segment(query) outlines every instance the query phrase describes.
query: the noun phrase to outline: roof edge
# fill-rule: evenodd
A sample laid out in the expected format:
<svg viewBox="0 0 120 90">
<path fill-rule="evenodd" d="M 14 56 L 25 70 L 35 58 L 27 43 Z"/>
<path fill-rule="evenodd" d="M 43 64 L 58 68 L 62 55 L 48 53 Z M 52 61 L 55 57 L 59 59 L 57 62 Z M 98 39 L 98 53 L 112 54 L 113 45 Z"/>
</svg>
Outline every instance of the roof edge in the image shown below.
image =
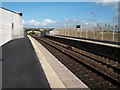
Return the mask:
<svg viewBox="0 0 120 90">
<path fill-rule="evenodd" d="M 19 12 L 17 12 L 7 9 L 3 7 L 0 7 L 1 8 L 8 11 L 12 12 L 21 16 L 22 16 L 23 13 Z"/>
</svg>

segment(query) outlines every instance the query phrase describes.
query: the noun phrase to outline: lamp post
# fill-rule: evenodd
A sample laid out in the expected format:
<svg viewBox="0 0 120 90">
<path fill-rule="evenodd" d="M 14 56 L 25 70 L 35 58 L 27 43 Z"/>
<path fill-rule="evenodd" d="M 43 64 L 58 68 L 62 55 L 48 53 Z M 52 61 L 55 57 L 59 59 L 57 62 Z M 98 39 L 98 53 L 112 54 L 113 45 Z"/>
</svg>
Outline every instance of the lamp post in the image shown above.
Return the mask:
<svg viewBox="0 0 120 90">
<path fill-rule="evenodd" d="M 85 23 L 86 31 L 86 38 L 88 38 L 88 32 L 87 27 L 88 29 L 87 25 L 88 27 L 88 23 Z"/>
<path fill-rule="evenodd" d="M 95 13 L 93 12 L 91 12 L 91 14 L 93 18 L 91 19 L 93 19 L 92 22 L 92 27 L 94 30 L 94 21 Z M 95 36 L 95 32 L 93 30 L 93 32 Z M 95 37 L 94 36 L 94 38 L 95 38 Z"/>
<path fill-rule="evenodd" d="M 95 33 L 96 31 L 95 22 L 97 26 L 97 18 L 99 18 L 99 16 L 98 16 L 93 12 L 91 12 L 91 14 L 93 17 L 93 26 L 94 32 L 93 30 L 94 36 L 94 40 L 95 38 Z"/>
<path fill-rule="evenodd" d="M 104 27 L 102 27 L 102 41 L 104 38 Z"/>
</svg>

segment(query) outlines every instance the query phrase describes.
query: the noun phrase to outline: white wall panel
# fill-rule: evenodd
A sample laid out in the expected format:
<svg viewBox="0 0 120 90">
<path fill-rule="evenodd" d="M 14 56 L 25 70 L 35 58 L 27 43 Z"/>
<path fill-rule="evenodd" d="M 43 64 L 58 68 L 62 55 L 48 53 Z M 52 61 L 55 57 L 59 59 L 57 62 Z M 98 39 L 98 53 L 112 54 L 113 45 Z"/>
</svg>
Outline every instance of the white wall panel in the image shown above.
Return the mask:
<svg viewBox="0 0 120 90">
<path fill-rule="evenodd" d="M 2 44 L 2 11 L 0 7 L 0 47 Z"/>
<path fill-rule="evenodd" d="M 0 46 L 4 44 L 12 39 L 20 38 L 24 37 L 23 29 L 22 24 L 22 17 L 20 15 L 7 10 L 0 8 Z M 12 22 L 14 25 L 13 29 L 12 27 Z"/>
<path fill-rule="evenodd" d="M 2 42 L 3 44 L 9 41 L 10 39 L 11 41 L 11 32 L 12 34 L 11 29 L 12 16 L 11 15 L 12 13 L 6 10 L 2 9 Z"/>
</svg>

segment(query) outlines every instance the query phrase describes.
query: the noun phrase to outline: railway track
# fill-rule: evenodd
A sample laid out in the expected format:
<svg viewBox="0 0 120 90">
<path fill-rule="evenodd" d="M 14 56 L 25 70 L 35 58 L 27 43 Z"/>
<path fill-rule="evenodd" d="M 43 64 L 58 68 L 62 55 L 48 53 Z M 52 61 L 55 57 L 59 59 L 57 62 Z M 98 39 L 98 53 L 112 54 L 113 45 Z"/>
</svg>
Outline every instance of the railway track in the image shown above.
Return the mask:
<svg viewBox="0 0 120 90">
<path fill-rule="evenodd" d="M 83 39 L 83 42 L 81 39 L 79 42 L 79 38 L 77 41 L 76 38 L 73 38 L 69 39 L 69 37 L 55 36 L 51 36 L 48 35 L 44 37 L 58 42 L 63 43 L 67 45 L 69 45 L 75 47 L 79 49 L 81 49 L 85 51 L 90 52 L 97 55 L 102 56 L 106 58 L 108 58 L 112 60 L 112 59 L 118 61 L 120 64 L 120 59 L 119 52 L 120 48 L 114 47 L 108 46 L 110 45 L 106 46 L 104 45 L 105 43 L 100 45 L 99 41 L 98 43 L 97 41 L 95 45 L 95 43 L 90 43 Z"/>
<path fill-rule="evenodd" d="M 91 59 L 92 60 L 98 63 L 102 63 L 100 64 L 107 66 L 107 68 L 108 68 L 115 71 L 116 72 L 120 74 L 120 65 L 118 61 L 112 60 L 108 58 L 106 58 L 102 56 L 94 54 L 90 52 L 87 52 L 87 51 L 75 48 L 61 43 L 48 39 L 45 40 L 48 40 L 53 43 L 65 48 L 70 50 L 76 52 L 76 53 Z"/>
<path fill-rule="evenodd" d="M 115 88 L 120 86 L 120 74 L 119 76 L 120 68 L 120 64 L 117 62 L 113 60 L 108 59 L 110 58 L 105 58 L 98 55 L 96 55 L 92 53 L 82 50 L 66 45 L 49 39 L 44 38 L 40 38 L 34 37 L 35 38 L 53 54 L 63 63 L 79 78 L 83 80 L 83 82 L 84 82 L 91 88 L 97 87 L 102 88 Z M 62 54 L 61 57 L 57 54 L 55 53 L 60 53 Z M 67 58 L 67 62 L 66 60 Z"/>
</svg>

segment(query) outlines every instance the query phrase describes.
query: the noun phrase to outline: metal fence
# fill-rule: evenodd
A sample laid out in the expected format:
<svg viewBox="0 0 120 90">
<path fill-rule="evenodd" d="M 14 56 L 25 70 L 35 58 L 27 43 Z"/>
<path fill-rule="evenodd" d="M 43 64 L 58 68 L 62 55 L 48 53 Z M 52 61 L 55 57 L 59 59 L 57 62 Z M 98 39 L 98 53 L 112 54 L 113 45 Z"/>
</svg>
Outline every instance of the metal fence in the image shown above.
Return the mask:
<svg viewBox="0 0 120 90">
<path fill-rule="evenodd" d="M 118 25 L 113 25 L 107 24 L 109 25 L 105 24 L 103 25 L 89 26 L 90 25 L 84 26 L 81 27 L 83 28 L 76 28 L 76 26 L 71 26 L 56 28 L 52 31 L 49 33 L 53 35 L 58 35 L 69 36 L 74 37 L 87 38 L 92 39 L 103 40 L 110 41 L 119 42 L 120 36 L 120 31 L 118 29 Z"/>
</svg>

